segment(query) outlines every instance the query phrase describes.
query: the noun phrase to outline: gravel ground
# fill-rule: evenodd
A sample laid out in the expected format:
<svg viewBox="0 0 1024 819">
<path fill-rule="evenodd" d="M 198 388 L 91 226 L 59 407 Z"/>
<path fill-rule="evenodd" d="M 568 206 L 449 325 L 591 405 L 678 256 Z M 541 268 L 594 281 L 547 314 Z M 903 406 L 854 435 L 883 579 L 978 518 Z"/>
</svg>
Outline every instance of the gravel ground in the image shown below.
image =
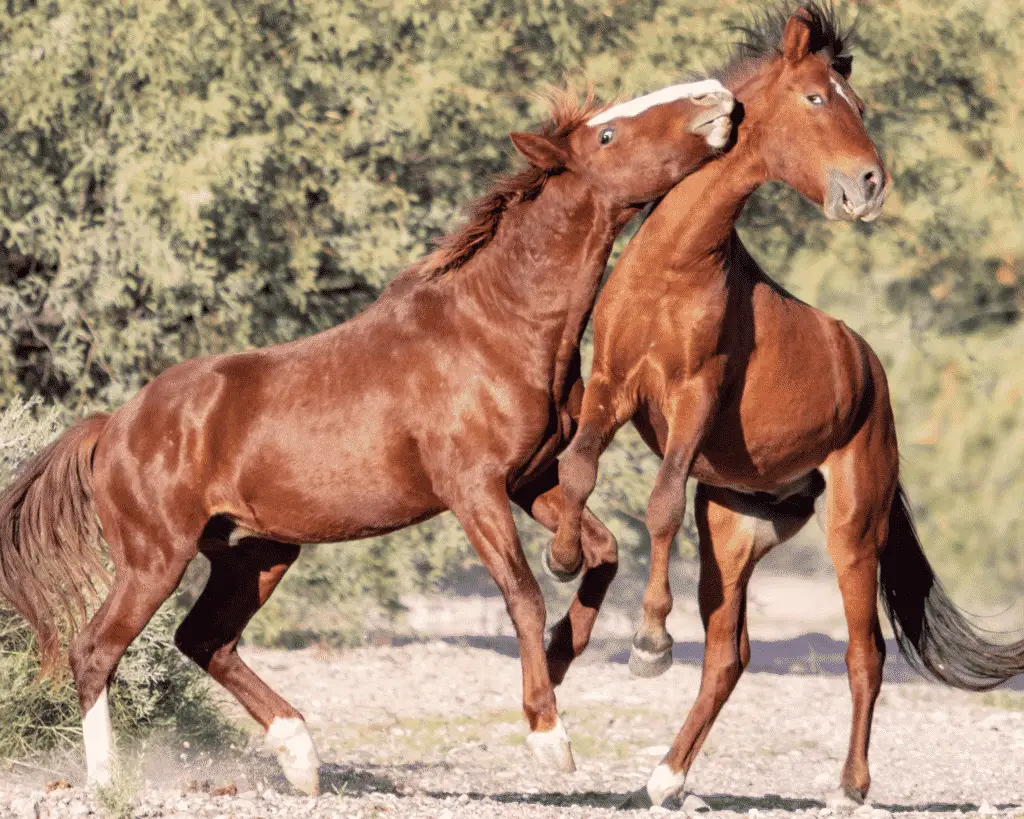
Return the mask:
<svg viewBox="0 0 1024 819">
<path fill-rule="evenodd" d="M 242 649 L 252 666 L 303 712 L 321 751 L 323 795 L 317 800 L 292 793 L 271 760 L 251 750 L 226 750 L 213 755 L 170 743 L 146 749 L 133 761 L 129 785 L 101 799 L 70 783 L 82 782 L 81 761 L 52 763 L 61 773 L 13 767 L 0 779 L 0 817 L 70 817 L 96 815 L 231 817 L 416 817 L 457 818 L 651 815 L 650 811 L 619 812 L 615 807 L 628 792 L 643 786 L 681 724 L 699 684 L 699 668 L 678 663 L 657 680 L 633 680 L 624 666 L 598 657 L 575 665 L 557 695 L 580 771 L 554 776 L 537 770 L 524 744 L 526 726 L 520 715 L 520 669 L 518 660 L 487 650 L 432 641 L 405 646 L 337 651 L 312 648 L 295 652 Z M 891 814 L 1024 816 L 1024 696 L 1014 692 L 968 695 L 921 683 L 886 683 L 877 709 L 872 747 L 873 805 L 859 810 L 861 816 L 884 819 Z M 759 817 L 829 816 L 822 799 L 835 786 L 845 752 L 851 703 L 844 677 L 745 674 L 692 770 L 687 789 L 703 798 L 714 815 Z M 251 728 L 232 702 L 224 706 Z"/>
</svg>

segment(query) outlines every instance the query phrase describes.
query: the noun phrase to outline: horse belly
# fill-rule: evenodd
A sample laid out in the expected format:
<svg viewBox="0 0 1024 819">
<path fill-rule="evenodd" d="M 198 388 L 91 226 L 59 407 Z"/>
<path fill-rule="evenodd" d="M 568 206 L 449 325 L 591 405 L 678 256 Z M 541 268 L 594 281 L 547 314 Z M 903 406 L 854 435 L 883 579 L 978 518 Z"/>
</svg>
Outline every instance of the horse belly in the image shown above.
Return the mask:
<svg viewBox="0 0 1024 819">
<path fill-rule="evenodd" d="M 239 458 L 240 470 L 233 509 L 224 511 L 240 526 L 284 541 L 306 543 L 349 540 L 387 533 L 428 518 L 444 509 L 422 467 L 416 446 L 398 425 L 387 423 L 386 414 L 362 419 L 348 415 L 327 426 L 322 420 L 303 424 L 302 417 L 293 416 L 276 423 L 264 418 L 263 423 L 272 428 L 253 436 L 260 445 Z"/>
<path fill-rule="evenodd" d="M 742 397 L 722 408 L 695 461 L 692 473 L 698 480 L 714 485 L 744 490 L 771 492 L 785 487 L 809 471 L 821 465 L 837 444 L 837 436 L 845 427 L 851 408 L 838 403 L 830 383 L 811 375 L 805 378 L 779 377 L 782 370 L 772 369 L 769 378 L 757 379 L 758 371 L 749 372 Z M 772 386 L 766 389 L 760 386 L 766 382 Z"/>
</svg>

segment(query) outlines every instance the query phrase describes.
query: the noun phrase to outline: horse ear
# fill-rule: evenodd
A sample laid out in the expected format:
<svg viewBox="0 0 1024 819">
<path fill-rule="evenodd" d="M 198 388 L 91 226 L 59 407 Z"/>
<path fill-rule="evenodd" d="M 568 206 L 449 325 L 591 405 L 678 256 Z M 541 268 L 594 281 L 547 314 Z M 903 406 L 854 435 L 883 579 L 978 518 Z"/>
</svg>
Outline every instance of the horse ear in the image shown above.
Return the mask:
<svg viewBox="0 0 1024 819">
<path fill-rule="evenodd" d="M 531 133 L 515 132 L 510 134 L 510 138 L 516 150 L 534 166 L 545 171 L 553 171 L 566 168 L 569 157 L 568 152 L 560 145 L 548 137 Z"/>
<path fill-rule="evenodd" d="M 810 36 L 809 15 L 804 9 L 799 9 L 791 15 L 787 22 L 783 35 L 782 48 L 784 58 L 791 63 L 797 62 L 808 54 Z"/>
</svg>

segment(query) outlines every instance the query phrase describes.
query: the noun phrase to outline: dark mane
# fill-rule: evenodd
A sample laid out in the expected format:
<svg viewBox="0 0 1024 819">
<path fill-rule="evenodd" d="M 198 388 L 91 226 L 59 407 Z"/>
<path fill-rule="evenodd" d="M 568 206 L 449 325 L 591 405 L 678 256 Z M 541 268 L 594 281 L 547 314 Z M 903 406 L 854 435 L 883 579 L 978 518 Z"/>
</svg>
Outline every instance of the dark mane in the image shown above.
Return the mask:
<svg viewBox="0 0 1024 819">
<path fill-rule="evenodd" d="M 844 76 L 848 76 L 852 65 L 852 56 L 848 51 L 855 39 L 855 26 L 842 21 L 831 0 L 794 4 L 783 0 L 779 2 L 769 2 L 743 23 L 730 28 L 741 35 L 725 65 L 711 72 L 711 76 L 723 82 L 739 80 L 764 62 L 781 56 L 780 46 L 787 22 L 793 13 L 801 8 L 807 12 L 810 29 L 809 51 L 816 54 L 824 52 L 835 70 Z"/>
<path fill-rule="evenodd" d="M 521 201 L 528 201 L 539 195 L 550 174 L 531 165 L 511 175 L 500 177 L 489 191 L 465 207 L 469 218 L 460 229 L 440 239 L 434 251 L 398 275 L 397 279 L 433 280 L 463 266 L 494 237 L 503 214 L 511 205 Z M 596 102 L 592 85 L 582 100 L 574 89 L 552 89 L 543 94 L 550 106 L 550 121 L 540 131 L 543 135 L 557 139 L 566 137 L 573 131 L 607 106 Z"/>
</svg>

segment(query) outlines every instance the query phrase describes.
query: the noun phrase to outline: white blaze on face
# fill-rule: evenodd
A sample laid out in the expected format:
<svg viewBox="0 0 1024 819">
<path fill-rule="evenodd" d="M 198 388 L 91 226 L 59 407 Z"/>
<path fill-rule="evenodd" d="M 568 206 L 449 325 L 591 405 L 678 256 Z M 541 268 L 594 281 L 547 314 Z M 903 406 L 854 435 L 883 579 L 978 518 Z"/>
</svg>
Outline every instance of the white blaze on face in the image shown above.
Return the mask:
<svg viewBox="0 0 1024 819">
<path fill-rule="evenodd" d="M 846 93 L 840 82 L 834 77 L 830 77 L 830 82 L 835 91 L 841 96 L 854 111 L 854 112 L 859 114 L 858 108 Z"/>
<path fill-rule="evenodd" d="M 105 687 L 98 699 L 89 710 L 83 719 L 83 735 L 86 753 L 87 769 L 87 779 L 90 785 L 110 786 L 113 754 L 113 736 L 109 712 L 107 691 Z"/>
<path fill-rule="evenodd" d="M 673 102 L 677 100 L 697 97 L 713 92 L 726 90 L 718 80 L 710 79 L 696 82 L 674 85 L 614 106 L 590 119 L 586 125 L 594 126 L 606 123 L 616 119 L 634 117 L 653 107 Z"/>
</svg>

